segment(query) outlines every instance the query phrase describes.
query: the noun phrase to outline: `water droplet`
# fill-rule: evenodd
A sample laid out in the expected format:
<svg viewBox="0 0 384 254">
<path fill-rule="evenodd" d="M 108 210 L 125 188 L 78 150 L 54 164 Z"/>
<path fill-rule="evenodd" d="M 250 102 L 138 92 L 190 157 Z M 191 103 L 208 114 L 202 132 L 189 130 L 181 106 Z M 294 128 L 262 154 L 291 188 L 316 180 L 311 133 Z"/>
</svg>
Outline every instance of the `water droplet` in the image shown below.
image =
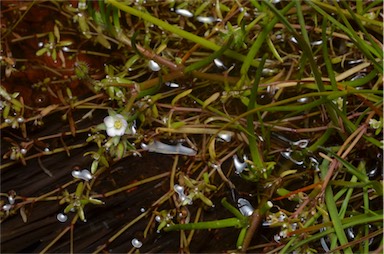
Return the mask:
<svg viewBox="0 0 384 254">
<path fill-rule="evenodd" d="M 346 62 L 350 65 L 359 64 L 363 62 L 365 60 L 361 59 L 357 59 L 359 60 L 353 60 Z"/>
<path fill-rule="evenodd" d="M 42 42 L 38 42 L 38 47 L 43 47 L 44 45 L 44 43 Z"/>
<path fill-rule="evenodd" d="M 179 86 L 179 84 L 171 82 L 166 82 L 165 85 L 171 88 L 178 88 Z"/>
<path fill-rule="evenodd" d="M 245 216 L 251 216 L 253 213 L 254 209 L 248 200 L 247 200 L 243 198 L 239 198 L 237 202 L 238 207 L 241 213 Z"/>
<path fill-rule="evenodd" d="M 224 131 L 220 131 L 218 134 L 218 136 L 220 139 L 225 141 L 226 142 L 230 142 L 232 138 L 233 134 L 232 132 Z"/>
<path fill-rule="evenodd" d="M 162 221 L 161 216 L 157 215 L 155 218 L 156 221 L 160 223 Z"/>
<path fill-rule="evenodd" d="M 224 65 L 222 61 L 221 60 L 216 58 L 215 60 L 214 58 L 214 62 L 215 64 L 218 68 L 227 69 Z"/>
<path fill-rule="evenodd" d="M 45 149 L 44 147 L 44 152 L 50 152 L 50 150 L 47 146 Z"/>
<path fill-rule="evenodd" d="M 150 60 L 148 64 L 148 65 L 151 70 L 156 72 L 160 70 L 161 69 L 160 67 L 155 61 L 151 60 Z"/>
<path fill-rule="evenodd" d="M 350 241 L 353 241 L 355 238 L 355 233 L 353 229 L 354 228 L 347 228 L 346 230 L 347 236 Z"/>
<path fill-rule="evenodd" d="M 25 155 L 27 152 L 28 151 L 24 148 L 23 148 L 20 150 L 21 154 Z"/>
<path fill-rule="evenodd" d="M 10 204 L 7 204 L 3 205 L 2 209 L 5 211 L 9 211 L 12 207 L 12 205 Z"/>
<path fill-rule="evenodd" d="M 71 51 L 70 50 L 70 48 L 66 46 L 64 46 L 63 48 L 62 46 L 62 51 L 67 52 Z"/>
<path fill-rule="evenodd" d="M 180 194 L 184 194 L 184 187 L 177 184 L 175 184 L 174 187 L 175 192 L 177 192 L 180 196 Z"/>
<path fill-rule="evenodd" d="M 271 76 L 277 72 L 275 69 L 265 68 L 262 70 L 262 75 L 265 76 Z"/>
<path fill-rule="evenodd" d="M 24 118 L 22 117 L 18 117 L 17 120 L 18 123 L 20 123 L 24 122 Z"/>
<path fill-rule="evenodd" d="M 307 103 L 309 99 L 310 98 L 304 97 L 299 99 L 298 98 L 297 102 L 302 103 Z"/>
<path fill-rule="evenodd" d="M 192 13 L 189 11 L 185 9 L 177 9 L 175 12 L 179 15 L 186 17 L 193 17 L 193 13 Z"/>
<path fill-rule="evenodd" d="M 287 217 L 287 215 L 285 213 L 281 212 L 278 218 L 279 223 L 280 222 L 283 222 Z"/>
<path fill-rule="evenodd" d="M 58 221 L 63 223 L 67 221 L 67 216 L 65 214 L 61 213 L 57 214 L 57 217 L 56 217 Z"/>
<path fill-rule="evenodd" d="M 235 173 L 237 174 L 241 174 L 247 166 L 247 163 L 244 161 L 248 159 L 247 158 L 245 155 L 243 156 L 244 162 L 240 162 L 239 157 L 238 159 L 237 155 L 234 155 L 233 158 L 235 169 L 236 167 Z"/>
<path fill-rule="evenodd" d="M 72 176 L 75 178 L 81 179 L 87 181 L 91 180 L 92 178 L 92 174 L 86 169 L 85 169 L 81 171 L 77 170 L 72 171 Z"/>
<path fill-rule="evenodd" d="M 317 40 L 319 41 L 315 41 L 311 42 L 312 47 L 313 46 L 317 46 L 322 44 L 323 43 L 322 40 Z"/>
<path fill-rule="evenodd" d="M 304 162 L 303 161 L 299 161 L 295 159 L 292 157 L 293 151 L 289 149 L 285 150 L 287 151 L 281 152 L 281 154 L 284 158 L 288 159 L 297 165 L 303 165 Z"/>
<path fill-rule="evenodd" d="M 298 223 L 295 223 L 291 224 L 291 230 L 293 230 L 293 231 L 297 229 L 298 229 Z"/>
<path fill-rule="evenodd" d="M 140 211 L 140 212 L 144 213 L 146 211 L 145 208 L 141 208 Z"/>
<path fill-rule="evenodd" d="M 311 165 L 314 166 L 315 170 L 315 172 L 320 172 L 319 165 L 319 163 L 317 159 L 313 157 L 310 157 Z"/>
<path fill-rule="evenodd" d="M 184 146 L 180 143 L 179 143 L 175 145 L 170 145 L 163 143 L 159 141 L 155 141 L 147 145 L 143 143 L 141 145 L 142 149 L 147 150 L 150 152 L 154 152 L 164 154 L 176 154 L 190 156 L 194 156 L 198 153 L 196 151 L 190 148 Z"/>
<path fill-rule="evenodd" d="M 9 202 L 12 206 L 15 202 L 15 200 L 13 196 L 9 196 L 8 199 Z"/>
<path fill-rule="evenodd" d="M 215 18 L 211 17 L 207 17 L 199 16 L 195 19 L 198 19 L 196 20 L 202 23 L 211 23 L 215 21 Z"/>
<path fill-rule="evenodd" d="M 141 243 L 138 239 L 134 238 L 134 240 L 133 238 L 131 242 L 132 244 L 135 248 L 139 248 L 142 247 L 142 241 Z"/>
<path fill-rule="evenodd" d="M 297 44 L 298 43 L 295 37 L 291 37 L 290 40 L 295 43 Z"/>
<path fill-rule="evenodd" d="M 184 187 L 177 184 L 175 184 L 174 187 L 175 192 L 179 195 L 179 200 L 181 201 L 182 205 L 187 205 L 185 204 L 191 205 L 192 203 L 192 199 L 185 195 L 184 192 Z"/>
<path fill-rule="evenodd" d="M 3 121 L 6 121 L 4 122 L 8 124 L 12 123 L 12 120 L 8 118 L 7 118 Z"/>
<path fill-rule="evenodd" d="M 305 139 L 301 140 L 299 140 L 295 142 L 291 142 L 291 145 L 296 146 L 297 146 L 303 149 L 304 148 L 306 148 L 309 142 L 309 140 Z"/>
<path fill-rule="evenodd" d="M 366 75 L 363 73 L 358 73 L 358 74 L 354 76 L 349 80 L 351 81 L 358 80 L 356 79 L 364 78 Z"/>
</svg>

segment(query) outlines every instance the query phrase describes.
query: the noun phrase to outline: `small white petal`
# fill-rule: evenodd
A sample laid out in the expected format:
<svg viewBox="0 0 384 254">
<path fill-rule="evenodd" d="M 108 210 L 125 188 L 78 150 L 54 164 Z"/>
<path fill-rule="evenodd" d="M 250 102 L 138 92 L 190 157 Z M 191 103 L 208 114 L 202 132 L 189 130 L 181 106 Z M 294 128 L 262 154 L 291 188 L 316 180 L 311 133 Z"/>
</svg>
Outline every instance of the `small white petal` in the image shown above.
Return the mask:
<svg viewBox="0 0 384 254">
<path fill-rule="evenodd" d="M 107 128 L 110 128 L 114 126 L 114 121 L 115 123 L 114 117 L 110 116 L 108 116 L 104 118 L 104 122 Z"/>
<path fill-rule="evenodd" d="M 108 136 L 110 137 L 114 137 L 117 136 L 116 129 L 112 128 L 108 128 L 106 131 Z"/>
</svg>

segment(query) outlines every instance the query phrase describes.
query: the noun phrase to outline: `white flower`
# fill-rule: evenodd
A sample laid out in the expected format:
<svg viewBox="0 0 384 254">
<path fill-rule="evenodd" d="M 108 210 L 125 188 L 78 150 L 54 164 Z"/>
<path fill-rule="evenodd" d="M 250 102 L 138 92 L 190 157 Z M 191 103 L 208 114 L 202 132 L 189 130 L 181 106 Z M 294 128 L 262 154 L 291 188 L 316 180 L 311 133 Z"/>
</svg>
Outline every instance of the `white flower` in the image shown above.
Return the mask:
<svg viewBox="0 0 384 254">
<path fill-rule="evenodd" d="M 122 115 L 118 114 L 117 114 L 113 116 L 108 116 L 104 118 L 104 122 L 106 126 L 106 131 L 108 136 L 113 137 L 118 136 L 122 136 L 125 132 L 128 125 L 127 121 L 125 119 Z"/>
<path fill-rule="evenodd" d="M 369 120 L 369 124 L 372 128 L 376 129 L 380 128 L 381 121 L 377 121 L 376 119 L 371 119 Z"/>
</svg>

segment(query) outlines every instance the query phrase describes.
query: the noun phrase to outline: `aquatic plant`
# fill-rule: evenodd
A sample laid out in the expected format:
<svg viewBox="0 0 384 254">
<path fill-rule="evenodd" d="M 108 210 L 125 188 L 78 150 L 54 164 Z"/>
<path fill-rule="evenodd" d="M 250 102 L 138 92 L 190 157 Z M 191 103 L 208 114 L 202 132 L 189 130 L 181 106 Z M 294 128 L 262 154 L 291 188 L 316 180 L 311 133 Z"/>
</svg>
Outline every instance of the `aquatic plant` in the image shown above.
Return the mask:
<svg viewBox="0 0 384 254">
<path fill-rule="evenodd" d="M 51 1 L 1 1 L 1 59 L 2 83 L 0 87 L 1 105 L 1 191 L 0 210 L 2 231 L 1 252 L 94 252 L 260 252 L 265 253 L 314 252 L 382 252 L 382 225 L 383 99 L 383 33 L 383 7 L 379 1 L 334 2 L 308 1 L 149 1 L 87 0 Z"/>
</svg>

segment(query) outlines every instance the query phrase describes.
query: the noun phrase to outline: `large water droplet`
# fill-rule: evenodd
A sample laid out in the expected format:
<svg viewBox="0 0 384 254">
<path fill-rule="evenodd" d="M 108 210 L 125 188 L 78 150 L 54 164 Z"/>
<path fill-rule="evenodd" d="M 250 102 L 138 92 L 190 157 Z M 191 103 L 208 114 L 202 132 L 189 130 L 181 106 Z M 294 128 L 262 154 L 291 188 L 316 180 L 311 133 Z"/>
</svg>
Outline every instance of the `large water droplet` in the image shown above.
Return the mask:
<svg viewBox="0 0 384 254">
<path fill-rule="evenodd" d="M 243 198 L 239 198 L 237 204 L 240 211 L 244 216 L 251 216 L 253 213 L 254 209 L 248 200 L 247 200 Z"/>
<path fill-rule="evenodd" d="M 142 247 L 142 242 L 135 238 L 134 239 L 133 238 L 131 242 L 132 244 L 135 248 L 139 248 Z"/>
<path fill-rule="evenodd" d="M 215 21 L 215 18 L 211 17 L 207 17 L 199 16 L 195 19 L 198 19 L 196 20 L 202 23 L 211 23 Z"/>
<path fill-rule="evenodd" d="M 10 204 L 7 204 L 3 205 L 2 209 L 5 211 L 9 211 L 12 207 L 12 205 Z"/>
<path fill-rule="evenodd" d="M 217 67 L 223 69 L 228 69 L 226 67 L 221 60 L 216 58 L 215 60 L 214 58 L 214 62 Z"/>
<path fill-rule="evenodd" d="M 151 60 L 150 60 L 148 64 L 148 65 L 151 70 L 156 72 L 160 70 L 161 69 L 159 65 L 159 63 L 158 65 L 155 61 Z"/>
<path fill-rule="evenodd" d="M 193 17 L 193 13 L 192 13 L 189 11 L 185 9 L 177 9 L 175 12 L 179 15 L 186 17 Z"/>
<path fill-rule="evenodd" d="M 81 171 L 77 170 L 72 171 L 72 176 L 75 178 L 81 179 L 87 181 L 91 180 L 92 178 L 92 174 L 86 169 L 85 169 Z"/>
<path fill-rule="evenodd" d="M 65 214 L 61 213 L 60 213 L 58 214 L 57 215 L 57 219 L 58 221 L 63 223 L 67 221 L 67 216 Z"/>
<path fill-rule="evenodd" d="M 240 162 L 239 157 L 238 159 L 237 155 L 234 155 L 233 157 L 234 165 L 236 170 L 235 171 L 236 174 L 241 174 L 247 166 L 247 163 L 244 161 L 248 158 L 245 155 L 243 156 L 244 162 Z"/>
</svg>

